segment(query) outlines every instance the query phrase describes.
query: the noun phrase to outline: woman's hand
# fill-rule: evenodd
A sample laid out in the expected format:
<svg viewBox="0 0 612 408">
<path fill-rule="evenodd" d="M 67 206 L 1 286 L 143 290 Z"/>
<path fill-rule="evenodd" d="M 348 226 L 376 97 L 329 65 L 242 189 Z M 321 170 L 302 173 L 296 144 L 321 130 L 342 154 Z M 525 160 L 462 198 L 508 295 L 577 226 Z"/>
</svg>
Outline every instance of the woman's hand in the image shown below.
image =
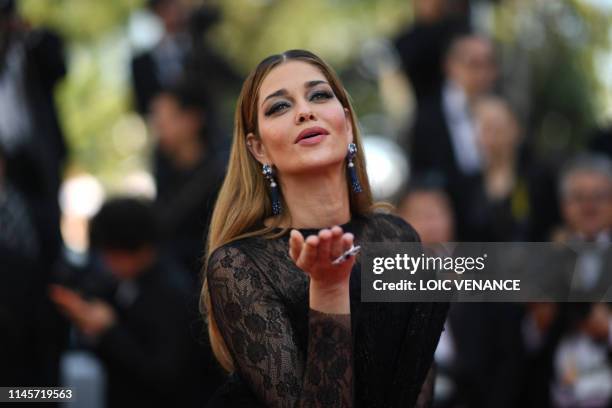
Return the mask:
<svg viewBox="0 0 612 408">
<path fill-rule="evenodd" d="M 292 229 L 289 242 L 289 253 L 291 258 L 297 266 L 309 275 L 311 279 L 310 286 L 310 307 L 325 313 L 350 313 L 350 307 L 348 298 L 350 274 L 356 258 L 352 256 L 345 261 L 334 266 L 332 262 L 346 251 L 352 247 L 354 238 L 352 233 L 343 233 L 342 227 L 336 226 L 330 229 L 323 229 L 316 235 L 311 235 L 305 239 L 299 231 Z"/>
</svg>

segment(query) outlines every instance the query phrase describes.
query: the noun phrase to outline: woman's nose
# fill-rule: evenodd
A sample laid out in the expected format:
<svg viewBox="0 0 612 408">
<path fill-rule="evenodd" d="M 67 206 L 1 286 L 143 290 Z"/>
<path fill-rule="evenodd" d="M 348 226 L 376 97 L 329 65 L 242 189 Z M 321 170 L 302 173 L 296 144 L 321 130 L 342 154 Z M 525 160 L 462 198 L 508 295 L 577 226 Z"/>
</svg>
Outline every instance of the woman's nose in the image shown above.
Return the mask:
<svg viewBox="0 0 612 408">
<path fill-rule="evenodd" d="M 302 123 L 308 120 L 314 120 L 316 119 L 314 115 L 311 111 L 307 111 L 307 112 L 304 111 L 297 114 L 296 122 L 297 124 Z"/>
</svg>

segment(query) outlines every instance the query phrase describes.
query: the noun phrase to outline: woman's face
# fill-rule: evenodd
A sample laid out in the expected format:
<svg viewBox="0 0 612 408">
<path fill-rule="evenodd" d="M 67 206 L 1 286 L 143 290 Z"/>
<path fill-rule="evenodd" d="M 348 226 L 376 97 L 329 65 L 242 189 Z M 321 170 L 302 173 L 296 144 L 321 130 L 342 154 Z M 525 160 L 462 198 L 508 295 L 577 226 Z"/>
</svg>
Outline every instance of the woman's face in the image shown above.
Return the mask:
<svg viewBox="0 0 612 408">
<path fill-rule="evenodd" d="M 497 103 L 485 101 L 476 106 L 475 113 L 477 128 L 477 141 L 485 159 L 490 162 L 495 160 L 501 155 L 508 154 L 516 149 L 520 141 L 520 137 L 518 125 L 515 118 L 504 106 Z"/>
<path fill-rule="evenodd" d="M 301 174 L 333 167 L 342 164 L 347 154 L 348 144 L 353 141 L 352 128 L 348 109 L 344 108 L 336 97 L 330 84 L 318 68 L 308 63 L 300 61 L 289 61 L 274 68 L 262 82 L 257 102 L 260 141 L 252 133 L 246 137 L 251 151 L 259 162 L 274 165 L 280 177 L 290 174 Z"/>
</svg>

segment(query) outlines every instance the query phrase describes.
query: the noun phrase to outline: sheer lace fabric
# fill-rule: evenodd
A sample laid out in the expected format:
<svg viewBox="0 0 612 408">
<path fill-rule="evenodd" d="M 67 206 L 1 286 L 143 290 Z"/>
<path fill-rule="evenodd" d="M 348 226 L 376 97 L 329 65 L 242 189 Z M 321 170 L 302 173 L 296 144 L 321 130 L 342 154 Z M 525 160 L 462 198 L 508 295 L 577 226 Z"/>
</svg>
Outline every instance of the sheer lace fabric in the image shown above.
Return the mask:
<svg viewBox="0 0 612 408">
<path fill-rule="evenodd" d="M 350 276 L 351 315 L 330 315 L 310 309 L 308 303 L 309 277 L 293 263 L 288 254 L 288 234 L 278 239 L 248 238 L 230 243 L 216 250 L 210 257 L 207 276 L 215 320 L 234 360 L 237 375 L 248 387 L 259 402 L 271 407 L 413 407 L 419 396 L 419 406 L 426 406 L 431 390 L 420 392 L 429 369 L 447 311 L 447 304 L 431 303 L 361 303 L 360 298 L 360 256 Z M 413 242 L 418 240 L 417 234 L 408 224 L 391 215 L 376 214 L 363 218 L 357 218 L 342 227 L 355 234 L 356 244 L 365 245 L 369 242 Z M 301 230 L 304 235 L 315 234 L 318 230 Z"/>
</svg>

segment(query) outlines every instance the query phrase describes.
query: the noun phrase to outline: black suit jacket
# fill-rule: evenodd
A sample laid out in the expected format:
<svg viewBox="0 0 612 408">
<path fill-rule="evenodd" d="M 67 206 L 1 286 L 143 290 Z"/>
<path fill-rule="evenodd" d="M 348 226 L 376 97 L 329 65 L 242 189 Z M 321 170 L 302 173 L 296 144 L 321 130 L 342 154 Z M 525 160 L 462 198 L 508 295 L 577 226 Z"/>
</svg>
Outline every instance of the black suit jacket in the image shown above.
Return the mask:
<svg viewBox="0 0 612 408">
<path fill-rule="evenodd" d="M 463 173 L 459 167 L 454 151 L 451 138 L 450 127 L 442 106 L 442 91 L 425 100 L 418 109 L 416 119 L 412 129 L 408 150 L 410 158 L 412 175 L 417 178 L 426 174 L 434 173 L 442 177 L 444 185 L 450 196 L 454 208 L 457 234 L 459 240 L 486 241 L 483 231 L 485 229 L 482 205 L 482 179 L 480 173 L 470 174 Z"/>
<path fill-rule="evenodd" d="M 453 36 L 468 31 L 468 22 L 461 19 L 447 19 L 440 22 L 429 24 L 416 23 L 407 30 L 399 35 L 395 42 L 395 46 L 398 52 L 403 70 L 410 81 L 416 97 L 418 104 L 439 91 L 444 81 L 443 66 L 444 53 Z"/>
<path fill-rule="evenodd" d="M 425 100 L 418 108 L 415 122 L 411 132 L 409 151 L 411 160 L 411 167 L 413 174 L 420 174 L 433 171 L 440 173 L 449 184 L 461 174 L 455 157 L 451 141 L 450 130 L 442 105 L 442 95 L 440 91 Z"/>
</svg>

